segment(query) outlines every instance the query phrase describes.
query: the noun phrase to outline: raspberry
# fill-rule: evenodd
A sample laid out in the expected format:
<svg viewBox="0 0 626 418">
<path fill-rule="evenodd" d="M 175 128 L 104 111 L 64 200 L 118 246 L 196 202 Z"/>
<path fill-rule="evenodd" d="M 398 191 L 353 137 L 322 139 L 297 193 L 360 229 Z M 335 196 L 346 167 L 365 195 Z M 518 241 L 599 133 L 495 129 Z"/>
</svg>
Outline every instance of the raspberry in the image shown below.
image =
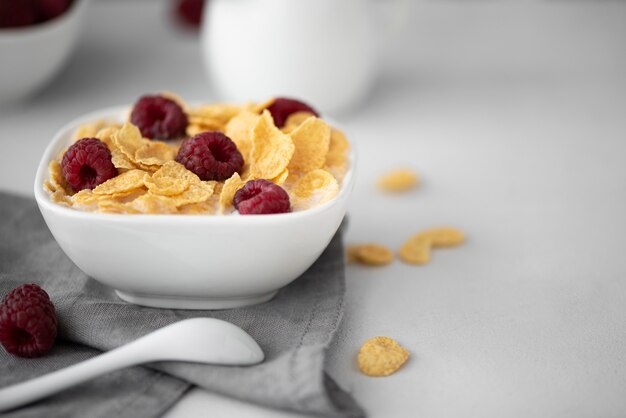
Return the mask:
<svg viewBox="0 0 626 418">
<path fill-rule="evenodd" d="M 182 108 L 174 101 L 161 96 L 142 96 L 135 104 L 130 117 L 131 123 L 138 127 L 144 137 L 155 139 L 172 139 L 184 135 L 188 122 L 187 117 Z"/>
<path fill-rule="evenodd" d="M 180 20 L 187 25 L 194 27 L 199 27 L 201 22 L 202 14 L 204 6 L 204 0 L 178 0 L 176 7 L 176 12 Z"/>
<path fill-rule="evenodd" d="M 222 181 L 231 177 L 235 172 L 239 172 L 242 168 L 243 164 L 243 157 L 232 140 L 221 132 L 203 132 L 184 141 L 181 146 L 175 160 L 197 175 L 203 180 L 213 180 Z"/>
<path fill-rule="evenodd" d="M 37 0 L 37 5 L 39 10 L 39 14 L 42 20 L 48 20 L 52 19 L 61 15 L 69 8 L 70 2 L 69 0 Z"/>
<path fill-rule="evenodd" d="M 36 23 L 37 19 L 37 11 L 33 2 L 33 0 L 9 1 L 5 0 L 0 0 L 0 28 L 15 27 L 27 26 Z"/>
<path fill-rule="evenodd" d="M 117 176 L 118 172 L 111 161 L 112 157 L 110 152 L 106 145 L 97 138 L 83 138 L 68 148 L 64 155 L 61 163 L 63 176 L 75 192 L 85 189 L 91 189 L 111 178 Z"/>
<path fill-rule="evenodd" d="M 233 204 L 240 214 L 244 215 L 253 214 L 268 214 L 285 213 L 290 211 L 290 205 L 289 196 L 283 188 L 265 179 L 249 180 L 241 189 L 236 192 L 233 200 Z"/>
<path fill-rule="evenodd" d="M 54 344 L 57 333 L 57 321 L 54 306 L 50 300 L 48 294 L 36 284 L 25 284 L 14 289 L 6 296 L 0 305 L 0 344 L 10 353 L 22 357 L 38 357 L 47 353 Z"/>
<path fill-rule="evenodd" d="M 274 120 L 275 125 L 279 128 L 284 127 L 287 117 L 295 112 L 302 111 L 310 112 L 316 116 L 319 116 L 318 112 L 306 104 L 297 100 L 286 98 L 276 98 L 272 104 L 268 109 Z"/>
</svg>

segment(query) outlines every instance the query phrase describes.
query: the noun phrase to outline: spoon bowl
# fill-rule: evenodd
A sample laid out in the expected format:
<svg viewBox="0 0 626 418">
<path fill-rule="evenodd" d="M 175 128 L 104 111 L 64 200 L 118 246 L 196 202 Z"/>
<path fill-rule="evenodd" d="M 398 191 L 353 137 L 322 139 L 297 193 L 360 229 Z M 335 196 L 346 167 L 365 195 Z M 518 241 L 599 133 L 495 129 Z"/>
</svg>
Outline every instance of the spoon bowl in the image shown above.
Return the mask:
<svg viewBox="0 0 626 418">
<path fill-rule="evenodd" d="M 178 361 L 237 366 L 253 365 L 262 362 L 265 356 L 257 343 L 242 329 L 228 322 L 212 318 L 192 318 L 169 325 L 153 332 L 125 346 L 133 355 L 141 356 L 142 360 L 152 357 L 152 361 Z"/>
</svg>

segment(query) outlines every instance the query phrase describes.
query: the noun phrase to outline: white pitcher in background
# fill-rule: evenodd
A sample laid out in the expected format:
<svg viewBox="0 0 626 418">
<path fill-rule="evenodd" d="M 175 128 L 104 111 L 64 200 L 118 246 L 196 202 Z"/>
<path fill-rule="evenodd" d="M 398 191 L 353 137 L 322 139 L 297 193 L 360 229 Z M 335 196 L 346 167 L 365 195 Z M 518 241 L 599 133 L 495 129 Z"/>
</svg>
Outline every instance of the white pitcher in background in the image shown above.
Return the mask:
<svg viewBox="0 0 626 418">
<path fill-rule="evenodd" d="M 214 87 L 223 100 L 243 102 L 277 96 L 293 97 L 303 100 L 324 113 L 332 113 L 348 109 L 362 101 L 374 83 L 378 70 L 378 59 L 384 42 L 393 26 L 398 24 L 406 14 L 410 0 L 264 0 L 209 0 L 206 5 L 201 33 L 203 56 L 207 72 Z M 380 8 L 395 6 L 395 12 L 385 15 Z"/>
</svg>

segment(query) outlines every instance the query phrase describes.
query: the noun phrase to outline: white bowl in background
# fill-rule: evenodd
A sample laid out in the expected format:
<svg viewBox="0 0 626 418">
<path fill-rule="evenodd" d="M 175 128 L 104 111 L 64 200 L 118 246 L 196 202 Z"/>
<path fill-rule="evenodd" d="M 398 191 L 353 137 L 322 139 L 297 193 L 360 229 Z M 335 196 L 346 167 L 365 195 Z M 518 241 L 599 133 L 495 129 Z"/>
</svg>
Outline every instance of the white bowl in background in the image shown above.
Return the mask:
<svg viewBox="0 0 626 418">
<path fill-rule="evenodd" d="M 70 55 L 77 41 L 81 22 L 89 0 L 74 0 L 70 8 L 62 15 L 48 21 L 29 26 L 14 28 L 0 28 L 0 103 L 5 103 L 23 98 L 44 85 L 57 73 Z"/>
<path fill-rule="evenodd" d="M 43 187 L 43 182 L 48 176 L 48 165 L 71 141 L 72 134 L 81 123 L 101 119 L 124 120 L 128 107 L 116 107 L 95 112 L 75 120 L 61 129 L 52 140 L 41 159 L 35 179 L 34 192 L 40 210 L 56 241 L 71 260 L 90 277 L 114 289 L 123 300 L 144 306 L 186 309 L 219 309 L 239 307 L 264 302 L 272 298 L 280 288 L 293 281 L 306 271 L 321 254 L 336 232 L 345 214 L 348 199 L 354 183 L 354 153 L 350 157 L 351 168 L 343 180 L 339 194 L 329 202 L 308 210 L 284 214 L 232 216 L 172 215 L 134 215 L 93 213 L 67 208 L 51 202 Z"/>
</svg>

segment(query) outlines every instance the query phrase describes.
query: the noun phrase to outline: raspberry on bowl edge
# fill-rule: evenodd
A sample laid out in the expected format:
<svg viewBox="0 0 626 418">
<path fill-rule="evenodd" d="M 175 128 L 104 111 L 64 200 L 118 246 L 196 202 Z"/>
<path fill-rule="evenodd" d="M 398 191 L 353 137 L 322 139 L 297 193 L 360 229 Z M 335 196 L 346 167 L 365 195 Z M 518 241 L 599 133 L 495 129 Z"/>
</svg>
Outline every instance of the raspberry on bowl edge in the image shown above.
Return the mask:
<svg viewBox="0 0 626 418">
<path fill-rule="evenodd" d="M 317 117 L 319 117 L 319 113 L 310 106 L 300 101 L 293 99 L 280 97 L 275 99 L 268 109 L 274 120 L 276 127 L 280 128 L 284 126 L 288 116 L 296 112 L 302 111 L 311 113 Z"/>
<path fill-rule="evenodd" d="M 57 321 L 54 307 L 48 295 L 42 288 L 35 284 L 25 284 L 14 289 L 7 294 L 0 305 L 0 344 L 10 353 L 22 357 L 39 357 L 45 355 L 53 347 L 57 334 Z"/>
<path fill-rule="evenodd" d="M 200 179 L 205 181 L 212 180 L 223 181 L 228 179 L 236 172 L 240 172 L 243 166 L 244 161 L 242 155 L 237 148 L 235 143 L 227 136 L 220 132 L 203 132 L 184 141 L 179 149 L 178 153 L 175 160 L 200 177 Z"/>
<path fill-rule="evenodd" d="M 72 4 L 72 0 L 38 0 L 26 1 L 22 0 L 18 1 L 14 0 L 12 1 L 0 0 L 0 28 L 9 28 L 29 26 L 48 21 L 57 17 L 65 13 Z"/>
<path fill-rule="evenodd" d="M 71 187 L 75 193 L 85 189 L 93 189 L 98 185 L 118 175 L 118 171 L 113 164 L 111 153 L 108 148 L 103 142 L 96 138 L 82 138 L 67 149 L 62 159 L 61 164 L 63 176 Z"/>
<path fill-rule="evenodd" d="M 154 139 L 173 139 L 179 137 L 184 136 L 188 122 L 187 116 L 179 104 L 172 100 L 161 96 L 150 96 L 146 95 L 141 97 L 135 104 L 130 115 L 130 122 L 139 128 L 143 137 Z"/>
<path fill-rule="evenodd" d="M 249 180 L 243 187 L 236 192 L 233 201 L 234 205 L 241 215 L 258 214 L 274 214 L 290 212 L 290 202 L 288 193 L 281 187 L 265 179 Z"/>
<path fill-rule="evenodd" d="M 190 27 L 199 28 L 201 23 L 205 0 L 176 0 L 174 11 L 176 16 L 180 22 Z"/>
</svg>

